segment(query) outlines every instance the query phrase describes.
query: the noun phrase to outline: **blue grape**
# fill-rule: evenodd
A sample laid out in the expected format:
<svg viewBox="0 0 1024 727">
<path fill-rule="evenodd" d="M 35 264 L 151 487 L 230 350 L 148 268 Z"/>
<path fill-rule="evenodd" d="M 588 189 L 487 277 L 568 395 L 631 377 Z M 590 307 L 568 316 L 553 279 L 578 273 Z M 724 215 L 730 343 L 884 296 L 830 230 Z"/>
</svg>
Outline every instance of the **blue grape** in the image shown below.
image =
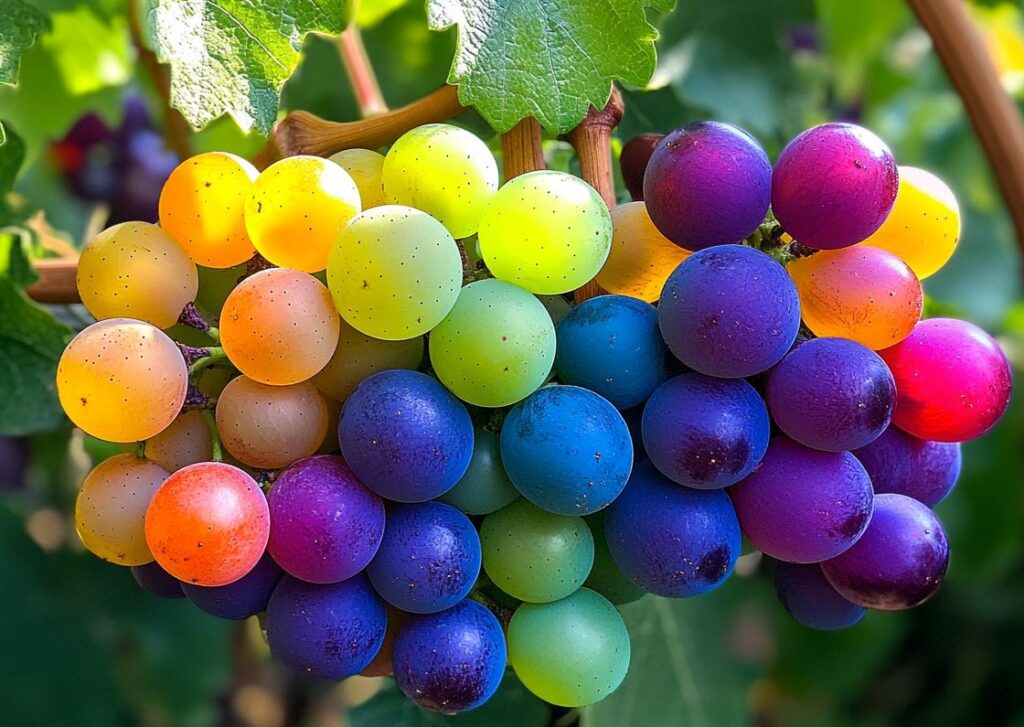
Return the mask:
<svg viewBox="0 0 1024 727">
<path fill-rule="evenodd" d="M 585 515 L 601 509 L 613 501 L 626 485 L 632 467 L 633 449 L 628 429 L 621 415 L 609 402 L 592 392 L 576 386 L 548 386 L 540 390 L 512 409 L 504 423 L 501 434 L 501 456 L 510 478 L 520 492 L 537 506 L 560 515 Z"/>
<path fill-rule="evenodd" d="M 265 553 L 253 569 L 239 580 L 227 585 L 214 587 L 206 587 L 188 583 L 182 583 L 182 589 L 189 600 L 202 610 L 220 618 L 232 620 L 243 620 L 264 611 L 272 593 L 284 573 L 269 553 Z"/>
<path fill-rule="evenodd" d="M 157 562 L 155 561 L 143 565 L 130 567 L 133 578 L 142 589 L 151 595 L 162 598 L 173 599 L 184 598 L 185 594 L 182 588 L 182 583 L 167 572 Z"/>
<path fill-rule="evenodd" d="M 865 609 L 849 601 L 838 593 L 830 584 L 818 564 L 794 564 L 779 562 L 775 576 L 775 583 L 778 597 L 784 608 L 798 623 L 811 628 L 823 630 L 836 630 L 848 628 L 860 622 L 866 613 Z"/>
<path fill-rule="evenodd" d="M 954 489 L 961 470 L 961 445 L 957 443 L 938 442 L 923 440 L 906 433 L 894 426 L 890 426 L 883 434 L 869 444 L 852 452 L 863 465 L 871 479 L 875 494 L 894 493 L 909 496 L 929 507 L 933 507 L 944 499 Z"/>
</svg>

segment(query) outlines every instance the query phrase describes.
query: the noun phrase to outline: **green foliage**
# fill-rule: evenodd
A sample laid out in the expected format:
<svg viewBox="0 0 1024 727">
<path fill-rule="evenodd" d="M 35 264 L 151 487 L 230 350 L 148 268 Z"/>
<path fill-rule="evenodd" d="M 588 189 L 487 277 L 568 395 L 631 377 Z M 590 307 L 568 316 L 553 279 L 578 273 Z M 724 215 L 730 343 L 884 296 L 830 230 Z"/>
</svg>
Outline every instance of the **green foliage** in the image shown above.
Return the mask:
<svg viewBox="0 0 1024 727">
<path fill-rule="evenodd" d="M 0 0 L 0 27 L 5 28 L 0 38 L 0 84 L 16 85 L 18 78 L 18 69 L 21 56 L 24 52 L 35 40 L 37 35 L 46 29 L 48 22 L 46 16 L 34 7 L 20 0 Z"/>
</svg>

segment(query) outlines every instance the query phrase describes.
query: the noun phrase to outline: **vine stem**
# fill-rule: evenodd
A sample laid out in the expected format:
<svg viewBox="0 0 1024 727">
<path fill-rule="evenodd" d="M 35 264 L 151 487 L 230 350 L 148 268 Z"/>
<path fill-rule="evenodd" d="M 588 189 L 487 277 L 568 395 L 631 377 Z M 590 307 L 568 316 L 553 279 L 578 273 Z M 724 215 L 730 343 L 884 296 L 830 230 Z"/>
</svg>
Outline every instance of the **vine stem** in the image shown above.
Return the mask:
<svg viewBox="0 0 1024 727">
<path fill-rule="evenodd" d="M 503 169 L 506 181 L 529 172 L 546 169 L 546 165 L 543 153 L 540 123 L 534 117 L 527 117 L 521 121 L 509 131 L 502 135 Z"/>
<path fill-rule="evenodd" d="M 211 437 L 212 455 L 212 461 L 217 462 L 223 461 L 223 452 L 214 414 L 212 409 L 206 408 L 201 410 Z"/>
<path fill-rule="evenodd" d="M 360 109 L 361 114 L 365 119 L 388 112 L 388 108 L 382 93 L 373 67 L 365 48 L 358 25 L 352 24 L 341 33 L 338 41 L 341 58 L 352 89 Z"/>
</svg>

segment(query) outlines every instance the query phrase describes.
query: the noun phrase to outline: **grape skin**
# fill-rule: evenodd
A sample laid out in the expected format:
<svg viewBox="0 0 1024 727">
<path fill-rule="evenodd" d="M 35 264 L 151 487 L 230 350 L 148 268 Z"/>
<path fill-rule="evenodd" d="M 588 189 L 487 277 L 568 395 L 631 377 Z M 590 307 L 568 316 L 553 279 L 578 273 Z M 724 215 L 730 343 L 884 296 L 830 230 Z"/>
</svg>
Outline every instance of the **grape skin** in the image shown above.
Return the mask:
<svg viewBox="0 0 1024 727">
<path fill-rule="evenodd" d="M 778 597 L 785 610 L 799 623 L 810 628 L 822 630 L 838 630 L 852 627 L 861 621 L 866 613 L 864 608 L 853 603 L 838 593 L 827 580 L 819 564 L 794 564 L 779 562 L 776 569 L 775 582 Z"/>
<path fill-rule="evenodd" d="M 358 384 L 377 372 L 394 369 L 417 370 L 423 359 L 425 348 L 425 338 L 417 337 L 401 341 L 384 341 L 361 333 L 342 320 L 338 342 L 334 353 L 324 368 L 310 380 L 325 396 L 342 403 L 349 397 Z"/>
<path fill-rule="evenodd" d="M 596 276 L 596 283 L 608 293 L 626 295 L 651 303 L 658 300 L 667 279 L 680 263 L 690 255 L 690 251 L 676 245 L 663 235 L 654 225 L 643 202 L 633 202 L 617 206 L 611 211 L 612 227 L 612 239 L 608 258 Z"/>
<path fill-rule="evenodd" d="M 157 562 L 153 561 L 143 565 L 131 567 L 132 576 L 136 582 L 145 592 L 158 598 L 173 599 L 185 598 L 181 582 L 169 574 Z"/>
<path fill-rule="evenodd" d="M 166 429 L 145 442 L 145 456 L 169 472 L 173 472 L 188 465 L 212 460 L 212 439 L 209 427 L 202 413 L 196 409 L 181 413 Z"/>
<path fill-rule="evenodd" d="M 256 566 L 240 579 L 230 584 L 214 587 L 208 587 L 187 583 L 180 584 L 185 596 L 202 611 L 226 620 L 243 620 L 265 611 L 272 592 L 283 575 L 283 571 L 266 552 Z"/>
<path fill-rule="evenodd" d="M 928 507 L 934 507 L 951 493 L 959 477 L 962 461 L 961 444 L 922 440 L 891 425 L 883 434 L 869 444 L 852 452 L 863 464 L 871 479 L 875 493 L 895 493 L 912 497 Z"/>
<path fill-rule="evenodd" d="M 385 157 L 377 152 L 368 149 L 354 148 L 340 151 L 330 156 L 329 160 L 341 166 L 352 178 L 358 189 L 363 211 L 388 204 L 384 194 L 382 176 Z"/>
<path fill-rule="evenodd" d="M 509 478 L 501 460 L 499 435 L 483 427 L 477 426 L 474 431 L 474 451 L 467 471 L 455 486 L 438 499 L 470 515 L 484 515 L 499 510 L 517 499 L 520 495 Z"/>
</svg>

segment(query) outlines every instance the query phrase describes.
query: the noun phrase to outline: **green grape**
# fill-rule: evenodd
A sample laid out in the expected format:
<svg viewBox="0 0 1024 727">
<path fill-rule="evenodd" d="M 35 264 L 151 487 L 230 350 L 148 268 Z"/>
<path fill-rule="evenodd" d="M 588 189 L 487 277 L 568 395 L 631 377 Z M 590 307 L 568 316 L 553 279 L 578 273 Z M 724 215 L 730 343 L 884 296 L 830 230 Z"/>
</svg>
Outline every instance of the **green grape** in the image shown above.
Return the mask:
<svg viewBox="0 0 1024 727">
<path fill-rule="evenodd" d="M 211 460 L 213 455 L 212 438 L 210 429 L 203 414 L 197 410 L 190 410 L 179 415 L 168 427 L 145 443 L 145 456 L 169 472 L 173 472 L 188 465 Z"/>
<path fill-rule="evenodd" d="M 582 518 L 558 515 L 540 509 L 523 497 L 504 508 L 487 516 L 480 527 L 483 567 L 488 577 L 502 590 L 520 600 L 537 603 L 550 602 L 566 597 L 582 586 L 591 570 L 594 559 L 594 541 L 586 522 Z"/>
<path fill-rule="evenodd" d="M 324 368 L 310 380 L 325 396 L 339 402 L 344 402 L 359 383 L 379 371 L 398 369 L 417 370 L 422 362 L 424 350 L 424 338 L 421 336 L 402 341 L 387 341 L 364 335 L 342 320 L 338 343 L 334 353 Z"/>
<path fill-rule="evenodd" d="M 475 430 L 474 450 L 468 470 L 454 487 L 438 499 L 470 515 L 482 515 L 494 512 L 506 506 L 519 497 L 519 493 L 510 480 L 502 464 L 500 456 L 500 439 L 497 434 L 479 425 Z"/>
<path fill-rule="evenodd" d="M 609 254 L 612 236 L 612 224 L 608 208 L 594 189 L 581 179 L 566 173 L 546 170 L 528 173 L 510 180 L 495 194 L 481 219 L 479 230 L 480 249 L 487 267 L 496 278 L 510 282 L 538 294 L 559 294 L 575 290 L 593 279 L 601 269 Z"/>
<path fill-rule="evenodd" d="M 457 244 L 442 224 L 426 213 L 408 207 L 388 205 L 369 210 L 359 215 L 342 231 L 332 249 L 328 264 L 328 285 L 338 310 L 345 321 L 364 334 L 387 340 L 404 340 L 420 336 L 431 330 L 448 314 L 458 297 L 462 276 L 461 258 Z"/>
<path fill-rule="evenodd" d="M 644 591 L 631 581 L 627 577 L 613 560 L 605 538 L 604 519 L 604 510 L 585 518 L 595 540 L 595 556 L 592 570 L 584 585 L 602 595 L 617 606 L 633 602 L 645 595 Z"/>
<path fill-rule="evenodd" d="M 496 161 L 484 142 L 470 132 L 448 124 L 429 124 L 411 130 L 402 135 L 392 146 L 385 159 L 382 176 L 385 197 L 389 203 L 411 206 L 438 218 L 455 238 L 464 238 L 476 233 L 484 209 L 498 187 L 498 173 Z"/>
<path fill-rule="evenodd" d="M 358 188 L 363 210 L 387 204 L 384 196 L 382 181 L 382 174 L 385 157 L 377 152 L 367 149 L 355 148 L 341 151 L 330 156 L 329 160 L 335 162 L 349 173 Z"/>
<path fill-rule="evenodd" d="M 630 655 L 629 635 L 621 616 L 612 604 L 601 595 L 587 588 L 582 588 L 566 598 L 552 603 L 538 604 L 526 603 L 519 607 L 510 621 L 507 634 L 508 659 L 516 674 L 527 689 L 545 701 L 564 707 L 578 707 L 592 704 L 606 697 L 620 685 L 629 667 Z"/>
<path fill-rule="evenodd" d="M 464 287 L 450 313 L 431 333 L 429 340 L 430 359 L 436 375 L 454 393 L 466 402 L 482 407 L 498 407 L 511 405 L 527 397 L 543 384 L 552 368 L 556 342 L 554 326 L 545 308 L 536 297 L 509 283 L 491 279 L 476 282 Z"/>
</svg>

